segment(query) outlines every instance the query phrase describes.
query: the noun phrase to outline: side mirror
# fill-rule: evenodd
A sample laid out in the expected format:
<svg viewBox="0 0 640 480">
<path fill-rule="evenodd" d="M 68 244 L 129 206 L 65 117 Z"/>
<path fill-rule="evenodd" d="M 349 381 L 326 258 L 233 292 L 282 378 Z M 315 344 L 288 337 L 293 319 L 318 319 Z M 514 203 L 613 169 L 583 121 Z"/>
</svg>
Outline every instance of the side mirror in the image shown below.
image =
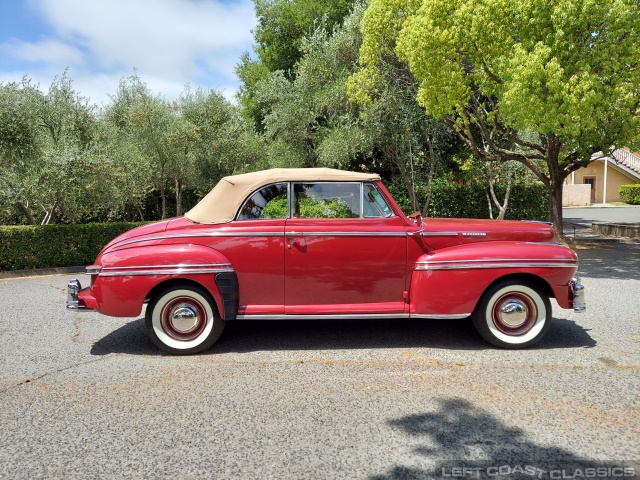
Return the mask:
<svg viewBox="0 0 640 480">
<path fill-rule="evenodd" d="M 412 220 L 413 220 L 417 227 L 418 225 L 418 227 L 422 226 L 423 222 L 422 217 L 420 212 L 415 212 L 407 217 Z"/>
</svg>

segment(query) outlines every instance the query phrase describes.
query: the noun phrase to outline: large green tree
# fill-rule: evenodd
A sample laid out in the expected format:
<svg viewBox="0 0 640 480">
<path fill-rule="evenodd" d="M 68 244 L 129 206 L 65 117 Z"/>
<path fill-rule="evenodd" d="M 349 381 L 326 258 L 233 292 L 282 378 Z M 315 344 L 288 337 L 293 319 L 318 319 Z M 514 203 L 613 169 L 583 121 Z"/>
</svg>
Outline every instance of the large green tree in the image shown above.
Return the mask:
<svg viewBox="0 0 640 480">
<path fill-rule="evenodd" d="M 245 53 L 236 68 L 236 72 L 241 82 L 238 96 L 246 118 L 253 122 L 258 129 L 262 129 L 263 111 L 255 96 L 258 82 L 267 78 L 271 72 L 281 71 L 288 80 L 295 76 L 295 65 L 303 56 L 302 44 L 304 39 L 312 34 L 315 29 L 322 27 L 331 30 L 333 26 L 341 23 L 345 16 L 349 14 L 355 0 L 254 0 L 255 8 L 258 24 L 254 31 L 254 54 Z"/>
<path fill-rule="evenodd" d="M 364 168 L 398 178 L 398 182 L 407 190 L 414 210 L 420 209 L 413 186 L 432 177 L 435 159 L 451 146 L 453 136 L 442 123 L 424 115 L 424 111 L 415 100 L 416 82 L 406 68 L 390 68 L 378 83 L 380 94 L 375 105 L 358 106 L 348 101 L 346 81 L 358 66 L 358 55 L 361 39 L 359 27 L 366 5 L 358 3 L 342 25 L 331 30 L 318 29 L 302 42 L 303 56 L 297 64 L 291 80 L 281 71 L 272 73 L 268 79 L 259 83 L 256 96 L 265 113 L 264 123 L 269 145 L 271 166 L 325 166 L 355 169 Z"/>
<path fill-rule="evenodd" d="M 562 188 L 564 180 L 570 173 L 590 163 L 593 153 L 635 143 L 639 129 L 640 73 L 640 4 L 635 0 L 372 0 L 362 23 L 364 42 L 360 52 L 363 68 L 350 79 L 351 98 L 363 103 L 374 101 L 378 95 L 377 82 L 390 58 L 397 58 L 406 64 L 419 82 L 417 98 L 428 114 L 444 120 L 469 147 L 478 159 L 500 162 L 514 160 L 526 165 L 548 189 L 550 198 L 550 218 L 562 238 Z"/>
</svg>

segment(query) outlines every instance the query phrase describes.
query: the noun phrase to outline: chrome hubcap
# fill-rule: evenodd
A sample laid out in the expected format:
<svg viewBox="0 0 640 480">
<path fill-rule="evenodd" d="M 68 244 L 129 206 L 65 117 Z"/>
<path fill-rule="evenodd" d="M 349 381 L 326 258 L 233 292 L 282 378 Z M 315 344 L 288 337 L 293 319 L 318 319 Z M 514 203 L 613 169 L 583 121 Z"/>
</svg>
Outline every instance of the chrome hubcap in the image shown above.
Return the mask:
<svg viewBox="0 0 640 480">
<path fill-rule="evenodd" d="M 180 333 L 188 333 L 197 327 L 200 320 L 197 311 L 190 305 L 186 303 L 180 303 L 173 308 L 169 315 L 169 320 L 173 329 Z"/>
<path fill-rule="evenodd" d="M 501 322 L 509 328 L 516 328 L 521 326 L 526 322 L 528 315 L 527 305 L 522 301 L 514 299 L 509 299 L 500 306 L 498 315 Z"/>
</svg>

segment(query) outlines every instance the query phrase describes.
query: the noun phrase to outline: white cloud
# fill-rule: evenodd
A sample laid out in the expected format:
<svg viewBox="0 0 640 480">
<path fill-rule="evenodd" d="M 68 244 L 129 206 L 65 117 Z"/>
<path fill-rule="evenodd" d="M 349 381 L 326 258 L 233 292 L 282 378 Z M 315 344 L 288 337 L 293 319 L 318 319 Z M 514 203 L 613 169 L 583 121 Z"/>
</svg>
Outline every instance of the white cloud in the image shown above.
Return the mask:
<svg viewBox="0 0 640 480">
<path fill-rule="evenodd" d="M 83 59 L 83 55 L 80 50 L 60 41 L 52 39 L 36 42 L 26 42 L 21 40 L 13 39 L 0 46 L 0 50 L 3 54 L 26 60 L 30 62 L 38 62 L 55 63 L 69 65 L 74 65 L 80 63 Z"/>
<path fill-rule="evenodd" d="M 252 2 L 246 0 L 238 3 L 223 4 L 213 1 L 208 2 L 183 0 L 62 0 L 34 0 L 59 36 L 67 41 L 77 43 L 95 55 L 94 60 L 99 67 L 106 68 L 137 69 L 148 74 L 177 79 L 187 77 L 192 78 L 204 73 L 198 62 L 215 63 L 217 58 L 234 57 L 234 62 L 224 61 L 220 66 L 219 74 L 226 77 L 233 77 L 233 67 L 240 54 L 251 42 L 251 30 L 255 22 Z"/>
<path fill-rule="evenodd" d="M 231 100 L 238 86 L 234 70 L 242 52 L 250 50 L 252 39 L 251 31 L 256 21 L 251 0 L 242 0 L 230 3 L 217 0 L 30 0 L 29 4 L 47 23 L 54 36 L 29 42 L 15 38 L 0 46 L 0 54 L 8 54 L 20 60 L 30 77 L 39 82 L 42 90 L 47 90 L 55 75 L 60 75 L 68 67 L 75 89 L 98 104 L 107 102 L 109 94 L 115 93 L 119 79 L 136 71 L 153 92 L 169 99 L 177 98 L 188 82 L 194 87 L 215 88 Z M 11 77 L 15 72 L 0 72 L 0 81 L 18 81 L 23 74 Z"/>
</svg>

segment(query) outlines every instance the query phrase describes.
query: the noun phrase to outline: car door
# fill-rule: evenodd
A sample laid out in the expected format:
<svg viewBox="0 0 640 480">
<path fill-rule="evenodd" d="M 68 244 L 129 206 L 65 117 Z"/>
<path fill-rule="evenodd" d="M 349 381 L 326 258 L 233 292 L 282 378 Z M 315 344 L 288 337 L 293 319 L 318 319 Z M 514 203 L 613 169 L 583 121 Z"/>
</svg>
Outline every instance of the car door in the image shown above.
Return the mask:
<svg viewBox="0 0 640 480">
<path fill-rule="evenodd" d="M 285 314 L 290 315 L 365 315 L 380 314 L 386 316 L 403 313 L 406 309 L 404 300 L 407 240 L 404 222 L 393 212 L 373 183 L 351 182 L 292 182 L 292 214 L 285 225 Z"/>
<path fill-rule="evenodd" d="M 283 315 L 284 311 L 284 227 L 289 208 L 288 198 L 289 182 L 278 182 L 261 188 L 248 197 L 240 209 L 235 219 L 221 232 L 224 236 L 217 239 L 217 246 L 227 257 L 233 265 L 238 277 L 239 289 L 239 303 L 238 318 L 261 316 Z"/>
</svg>

